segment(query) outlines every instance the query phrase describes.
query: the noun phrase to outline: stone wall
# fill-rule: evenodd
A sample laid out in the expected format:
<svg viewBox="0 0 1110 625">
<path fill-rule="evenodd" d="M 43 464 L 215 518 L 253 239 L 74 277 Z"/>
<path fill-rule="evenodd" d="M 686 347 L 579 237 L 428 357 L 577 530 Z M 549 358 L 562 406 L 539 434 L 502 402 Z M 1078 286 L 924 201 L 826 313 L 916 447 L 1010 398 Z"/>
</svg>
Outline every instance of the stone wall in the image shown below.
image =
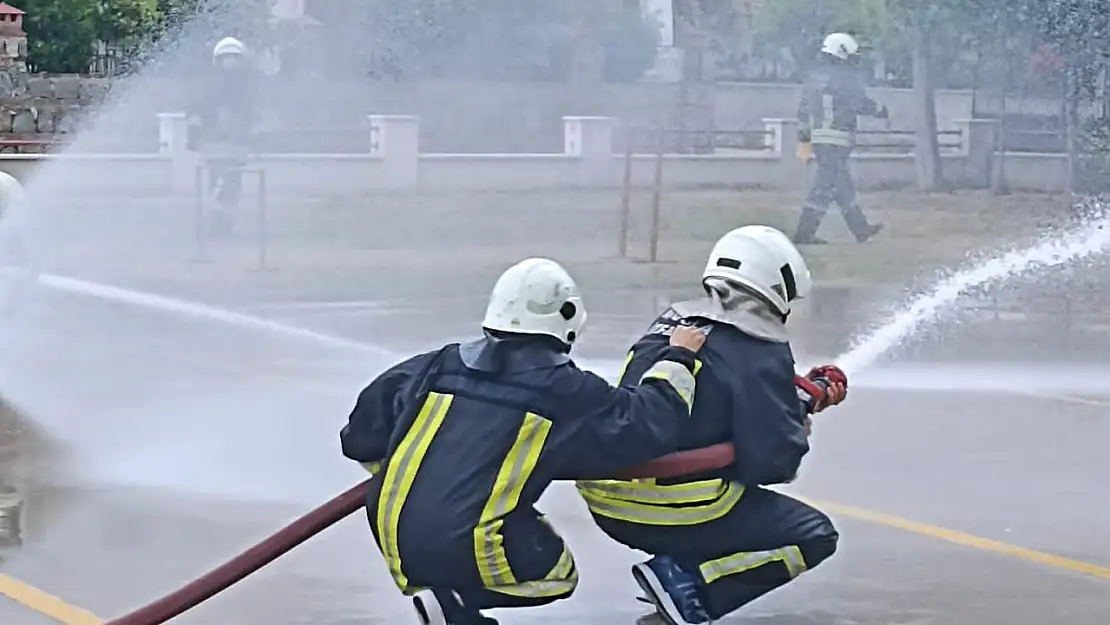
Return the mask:
<svg viewBox="0 0 1110 625">
<path fill-rule="evenodd" d="M 109 81 L 78 76 L 37 76 L 19 72 L 0 72 L 0 134 L 22 136 L 38 134 L 64 133 L 73 131 L 81 118 L 84 109 L 102 100 L 110 85 Z"/>
</svg>

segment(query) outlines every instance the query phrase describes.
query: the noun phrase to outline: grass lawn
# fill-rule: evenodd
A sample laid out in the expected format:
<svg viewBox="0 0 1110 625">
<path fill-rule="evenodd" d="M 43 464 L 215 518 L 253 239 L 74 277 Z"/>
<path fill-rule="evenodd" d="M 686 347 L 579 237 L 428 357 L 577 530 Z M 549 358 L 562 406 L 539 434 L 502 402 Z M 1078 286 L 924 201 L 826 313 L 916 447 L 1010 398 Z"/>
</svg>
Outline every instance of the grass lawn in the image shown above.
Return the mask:
<svg viewBox="0 0 1110 625">
<path fill-rule="evenodd" d="M 817 280 L 826 285 L 903 284 L 915 276 L 930 273 L 940 267 L 950 267 L 963 263 L 969 254 L 1033 240 L 1045 231 L 1067 219 L 1058 197 L 1043 195 L 996 196 L 985 192 L 963 192 L 927 195 L 908 192 L 878 192 L 861 195 L 861 203 L 871 220 L 884 222 L 888 228 L 866 244 L 857 244 L 848 232 L 838 211 L 829 211 L 819 234 L 831 242 L 827 245 L 801 248 Z M 803 198 L 800 193 L 753 191 L 680 191 L 664 196 L 663 227 L 660 237 L 660 257 L 682 263 L 701 262 L 716 239 L 730 228 L 760 222 L 792 234 Z M 645 255 L 650 208 L 648 199 L 637 198 L 634 250 Z"/>
</svg>

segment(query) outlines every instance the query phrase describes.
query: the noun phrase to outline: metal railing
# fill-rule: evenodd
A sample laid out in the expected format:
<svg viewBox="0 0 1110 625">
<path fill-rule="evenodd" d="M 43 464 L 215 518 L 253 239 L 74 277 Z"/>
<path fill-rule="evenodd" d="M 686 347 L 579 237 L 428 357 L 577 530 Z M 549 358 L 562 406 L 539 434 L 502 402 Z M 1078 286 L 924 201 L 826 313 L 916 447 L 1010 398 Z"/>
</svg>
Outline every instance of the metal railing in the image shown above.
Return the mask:
<svg viewBox="0 0 1110 625">
<path fill-rule="evenodd" d="M 196 168 L 194 177 L 195 191 L 194 221 L 197 262 L 210 262 L 207 254 L 210 220 L 207 199 L 212 174 L 210 164 L 202 161 Z M 248 165 L 233 168 L 241 175 L 245 174 L 254 175 L 257 181 L 256 240 L 258 265 L 261 270 L 267 268 L 268 252 L 268 218 L 265 169 Z"/>
<path fill-rule="evenodd" d="M 726 143 L 730 139 L 745 142 L 757 137 L 760 141 L 757 148 L 739 147 L 735 149 L 750 149 L 769 150 L 773 147 L 769 139 L 774 133 L 768 130 L 696 130 L 657 128 L 626 127 L 624 134 L 624 147 L 622 187 L 619 216 L 619 229 L 618 252 L 620 258 L 628 257 L 628 242 L 631 225 L 632 179 L 636 147 L 645 143 L 650 145 L 654 168 L 651 199 L 649 246 L 647 262 L 656 262 L 658 258 L 659 231 L 660 227 L 664 156 L 668 151 L 668 140 L 672 137 L 692 137 L 705 139 L 708 146 L 720 146 L 722 138 Z M 713 149 L 708 149 L 705 153 L 713 153 Z"/>
<path fill-rule="evenodd" d="M 887 149 L 902 148 L 911 151 L 916 147 L 916 132 L 911 130 L 861 130 L 856 134 L 860 137 L 869 137 L 873 136 L 884 137 L 903 137 L 907 140 L 895 142 L 875 142 L 867 140 L 857 142 L 857 148 L 864 152 L 874 149 Z M 962 131 L 958 130 L 942 130 L 937 132 L 938 140 L 938 148 L 943 149 L 961 149 L 963 140 Z M 957 142 L 948 142 L 940 140 L 946 137 L 957 137 Z"/>
</svg>

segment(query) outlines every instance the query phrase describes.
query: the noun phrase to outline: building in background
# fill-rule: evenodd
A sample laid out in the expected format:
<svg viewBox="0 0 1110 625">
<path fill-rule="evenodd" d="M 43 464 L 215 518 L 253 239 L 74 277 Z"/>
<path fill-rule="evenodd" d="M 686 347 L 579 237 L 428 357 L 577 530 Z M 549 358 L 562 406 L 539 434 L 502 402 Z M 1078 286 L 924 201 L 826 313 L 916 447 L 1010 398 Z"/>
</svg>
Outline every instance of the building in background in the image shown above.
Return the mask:
<svg viewBox="0 0 1110 625">
<path fill-rule="evenodd" d="M 27 43 L 27 37 L 23 27 L 23 20 L 25 12 L 4 2 L 0 2 L 0 69 L 9 69 L 26 70 Z"/>
</svg>

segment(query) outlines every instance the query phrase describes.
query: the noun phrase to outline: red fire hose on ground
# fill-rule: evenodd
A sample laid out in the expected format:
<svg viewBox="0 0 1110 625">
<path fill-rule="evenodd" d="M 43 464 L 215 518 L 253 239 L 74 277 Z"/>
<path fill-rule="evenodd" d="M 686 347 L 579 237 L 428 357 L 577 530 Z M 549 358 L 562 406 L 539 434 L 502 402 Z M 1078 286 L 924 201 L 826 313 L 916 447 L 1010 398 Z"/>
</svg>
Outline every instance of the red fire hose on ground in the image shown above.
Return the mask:
<svg viewBox="0 0 1110 625">
<path fill-rule="evenodd" d="M 139 609 L 110 621 L 104 625 L 160 625 L 207 600 L 253 573 L 330 526 L 364 507 L 367 489 L 370 483 L 368 479 L 325 503 L 230 560 L 179 589 Z M 726 443 L 700 449 L 672 454 L 635 467 L 617 476 L 621 478 L 672 477 L 725 467 L 733 461 L 733 447 Z"/>
</svg>

